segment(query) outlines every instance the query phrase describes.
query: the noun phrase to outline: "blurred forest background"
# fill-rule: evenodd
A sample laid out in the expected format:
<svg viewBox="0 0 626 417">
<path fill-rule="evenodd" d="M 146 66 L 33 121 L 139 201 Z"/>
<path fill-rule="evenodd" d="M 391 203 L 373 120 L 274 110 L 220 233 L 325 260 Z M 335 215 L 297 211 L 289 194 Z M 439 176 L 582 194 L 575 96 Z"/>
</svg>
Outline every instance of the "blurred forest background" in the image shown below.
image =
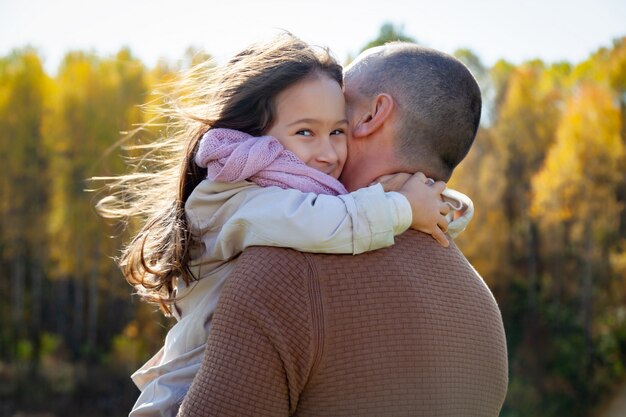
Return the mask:
<svg viewBox="0 0 626 417">
<path fill-rule="evenodd" d="M 470 67 L 482 86 L 484 97 L 483 122 L 473 149 L 457 171 L 451 185 L 474 198 L 477 216 L 457 242 L 495 294 L 504 317 L 510 358 L 510 385 L 502 417 L 595 416 L 626 415 L 626 410 L 610 410 L 626 387 L 626 37 L 610 41 L 582 62 L 547 63 L 537 60 L 515 65 L 502 60 L 487 68 L 472 50 L 459 50 L 454 53 Z M 191 50 L 180 63 L 162 62 L 149 69 L 126 49 L 111 57 L 98 57 L 83 51 L 68 52 L 56 75 L 46 74 L 38 51 L 25 47 L 0 58 L 0 266 L 3 272 L 0 287 L 4 302 L 0 304 L 0 416 L 46 415 L 125 416 L 138 394 L 128 375 L 159 349 L 171 321 L 135 297 L 112 260 L 130 232 L 100 219 L 93 208 L 98 196 L 85 190 L 94 186 L 87 178 L 125 172 L 124 149 L 117 145 L 122 133 L 151 118 L 136 106 L 151 100 L 154 87 L 177 76 L 177 72 L 209 56 Z M 385 24 L 369 46 L 395 39 L 413 40 L 392 24 Z M 145 131 L 144 139 L 157 132 Z"/>
</svg>

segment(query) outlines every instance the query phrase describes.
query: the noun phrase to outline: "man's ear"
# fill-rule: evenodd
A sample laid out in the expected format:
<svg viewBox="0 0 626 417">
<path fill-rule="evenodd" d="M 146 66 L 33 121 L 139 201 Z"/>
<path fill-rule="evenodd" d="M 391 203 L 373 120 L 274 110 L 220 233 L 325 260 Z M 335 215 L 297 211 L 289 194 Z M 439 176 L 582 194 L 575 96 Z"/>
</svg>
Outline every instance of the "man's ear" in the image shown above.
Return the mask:
<svg viewBox="0 0 626 417">
<path fill-rule="evenodd" d="M 352 131 L 352 137 L 359 138 L 369 136 L 381 127 L 388 119 L 392 113 L 395 106 L 395 102 L 389 94 L 383 93 L 376 96 L 375 100 L 372 101 L 369 110 L 361 119 L 357 121 Z"/>
</svg>

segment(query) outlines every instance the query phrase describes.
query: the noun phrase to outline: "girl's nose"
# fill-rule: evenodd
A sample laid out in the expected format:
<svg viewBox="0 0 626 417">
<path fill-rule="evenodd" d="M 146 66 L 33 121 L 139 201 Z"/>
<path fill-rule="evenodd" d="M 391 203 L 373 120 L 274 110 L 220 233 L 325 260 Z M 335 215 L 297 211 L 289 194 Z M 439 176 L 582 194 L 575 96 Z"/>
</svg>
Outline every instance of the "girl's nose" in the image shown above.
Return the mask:
<svg viewBox="0 0 626 417">
<path fill-rule="evenodd" d="M 337 164 L 339 157 L 337 151 L 334 146 L 330 138 L 325 138 L 323 141 L 322 148 L 321 148 L 317 159 L 321 162 L 324 162 L 330 164 Z"/>
</svg>

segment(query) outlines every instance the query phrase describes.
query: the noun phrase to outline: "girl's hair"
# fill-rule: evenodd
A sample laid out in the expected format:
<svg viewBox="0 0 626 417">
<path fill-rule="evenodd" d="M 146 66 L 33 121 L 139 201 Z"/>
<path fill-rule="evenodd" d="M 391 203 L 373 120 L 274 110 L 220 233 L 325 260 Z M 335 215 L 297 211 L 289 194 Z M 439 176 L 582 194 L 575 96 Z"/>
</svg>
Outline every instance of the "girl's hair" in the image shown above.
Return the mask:
<svg viewBox="0 0 626 417">
<path fill-rule="evenodd" d="M 275 99 L 280 92 L 297 82 L 311 76 L 326 76 L 342 85 L 342 68 L 326 49 L 315 49 L 287 32 L 264 43 L 253 44 L 237 54 L 225 65 L 218 68 L 208 61 L 192 67 L 172 83 L 164 86 L 176 96 L 165 95 L 156 110 L 157 118 L 165 121 L 166 130 L 162 138 L 149 144 L 136 146 L 131 149 L 142 154 L 132 173 L 116 177 L 107 186 L 111 193 L 98 203 L 97 210 L 105 217 L 126 220 L 139 220 L 141 229 L 124 248 L 118 263 L 126 279 L 146 301 L 159 304 L 166 314 L 171 314 L 170 305 L 175 299 L 173 292 L 175 277 L 188 283 L 199 278 L 193 276 L 189 267 L 192 239 L 183 206 L 193 190 L 206 176 L 206 171 L 195 164 L 194 159 L 199 140 L 206 131 L 212 128 L 227 128 L 239 130 L 254 136 L 262 135 L 272 126 L 276 115 Z"/>
</svg>

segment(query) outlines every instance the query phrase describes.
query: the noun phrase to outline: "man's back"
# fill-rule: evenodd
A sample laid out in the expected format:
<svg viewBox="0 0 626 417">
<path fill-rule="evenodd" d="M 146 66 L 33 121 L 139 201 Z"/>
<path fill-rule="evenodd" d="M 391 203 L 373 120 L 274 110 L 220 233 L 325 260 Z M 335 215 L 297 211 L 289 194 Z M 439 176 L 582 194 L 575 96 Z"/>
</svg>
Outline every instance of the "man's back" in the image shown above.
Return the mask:
<svg viewBox="0 0 626 417">
<path fill-rule="evenodd" d="M 497 416 L 504 400 L 507 383 L 506 343 L 500 313 L 490 291 L 455 246 L 444 250 L 427 235 L 411 231 L 397 238 L 394 247 L 358 256 L 305 254 L 286 249 L 254 248 L 241 255 L 236 272 L 224 290 L 222 304 L 216 313 L 204 364 L 183 406 L 183 415 L 414 416 Z"/>
</svg>

